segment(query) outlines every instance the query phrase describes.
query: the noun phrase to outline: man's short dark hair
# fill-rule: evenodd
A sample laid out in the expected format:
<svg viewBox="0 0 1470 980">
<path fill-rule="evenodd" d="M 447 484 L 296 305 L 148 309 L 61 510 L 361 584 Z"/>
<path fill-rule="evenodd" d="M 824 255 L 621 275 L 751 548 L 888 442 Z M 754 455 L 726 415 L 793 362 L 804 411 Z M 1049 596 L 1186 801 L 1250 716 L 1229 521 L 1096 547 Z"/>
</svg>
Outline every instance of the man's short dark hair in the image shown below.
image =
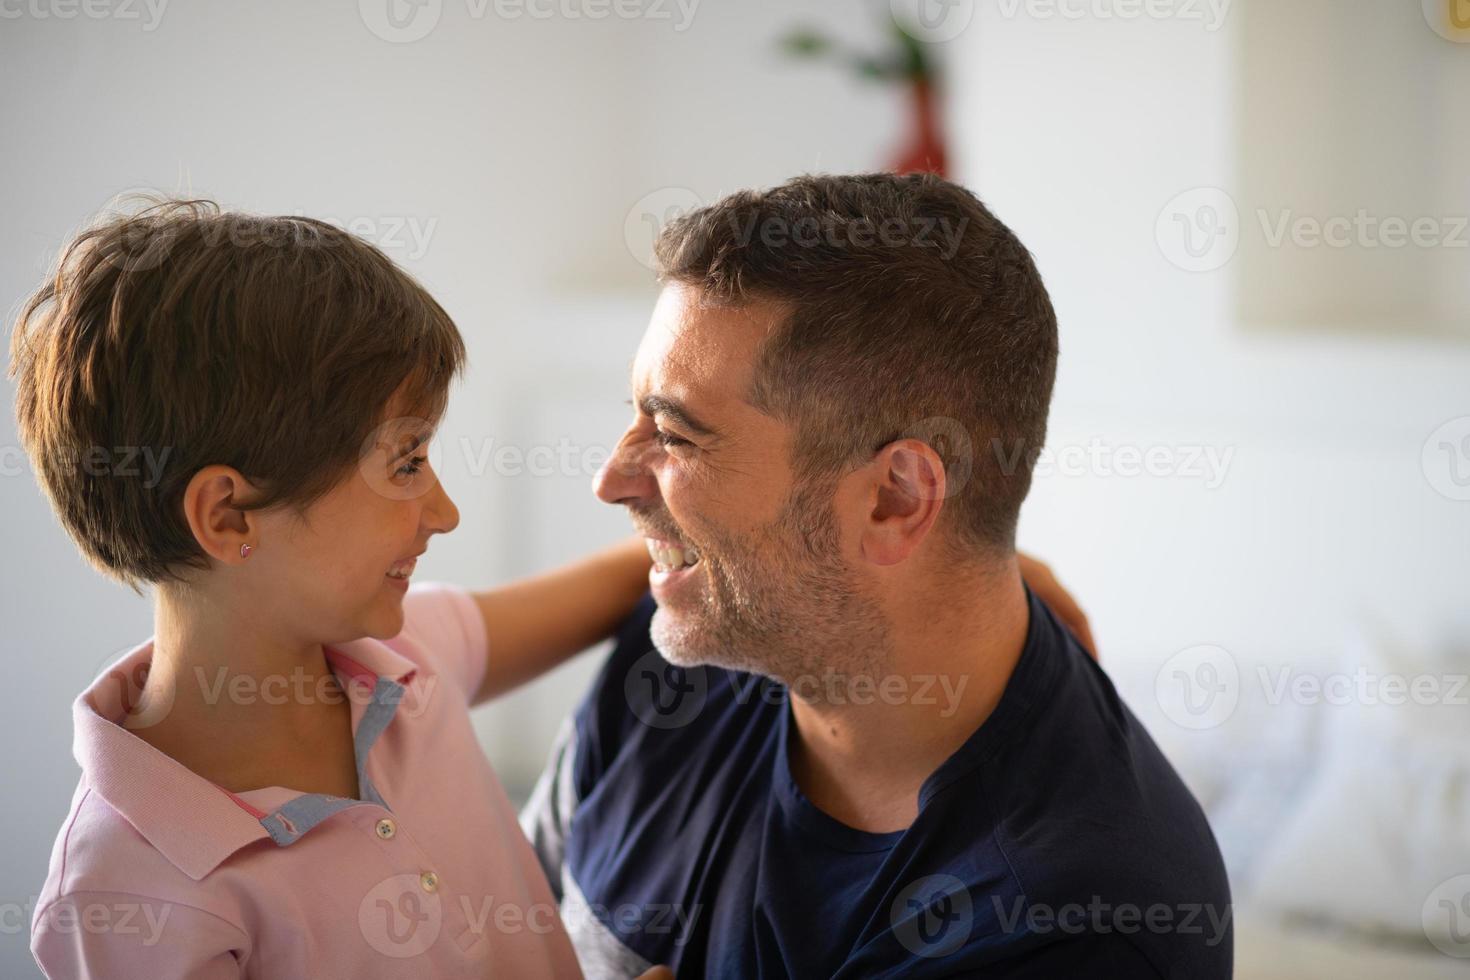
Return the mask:
<svg viewBox="0 0 1470 980">
<path fill-rule="evenodd" d="M 661 233 L 655 249 L 662 280 L 696 286 L 709 303 L 779 302 L 791 311 L 761 351 L 748 400 L 796 429 L 794 463 L 801 480 L 829 479 L 868 460 L 882 445 L 907 436 L 923 438 L 945 457 L 951 495 L 945 509 L 954 542 L 964 551 L 1012 551 L 1017 519 L 1045 433 L 1058 352 L 1056 314 L 1030 254 L 1013 233 L 968 190 L 932 174 L 803 175 L 766 191 L 741 191 L 680 217 Z"/>
</svg>

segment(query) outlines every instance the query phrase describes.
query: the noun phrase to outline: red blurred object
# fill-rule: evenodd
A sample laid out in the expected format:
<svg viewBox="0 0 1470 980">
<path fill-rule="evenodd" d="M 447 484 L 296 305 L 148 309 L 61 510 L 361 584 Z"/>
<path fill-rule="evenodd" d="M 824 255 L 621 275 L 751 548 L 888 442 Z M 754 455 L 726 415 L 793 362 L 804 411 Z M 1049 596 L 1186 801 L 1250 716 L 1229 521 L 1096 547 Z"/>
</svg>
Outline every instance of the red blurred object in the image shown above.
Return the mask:
<svg viewBox="0 0 1470 980">
<path fill-rule="evenodd" d="M 932 173 L 946 177 L 947 155 L 939 120 L 939 82 L 941 75 L 934 47 L 907 33 L 894 17 L 887 19 L 889 38 L 888 45 L 876 54 L 855 50 L 820 30 L 801 29 L 790 32 L 782 39 L 782 47 L 793 56 L 809 59 L 834 60 L 853 69 L 860 78 L 885 84 L 903 85 L 909 94 L 909 132 L 906 144 L 888 169 L 897 173 Z"/>
<path fill-rule="evenodd" d="M 937 93 L 931 80 L 926 77 L 917 77 L 909 79 L 910 110 L 910 135 L 907 144 L 890 168 L 895 173 L 932 173 L 946 177 L 946 151 L 938 120 L 939 114 Z"/>
</svg>

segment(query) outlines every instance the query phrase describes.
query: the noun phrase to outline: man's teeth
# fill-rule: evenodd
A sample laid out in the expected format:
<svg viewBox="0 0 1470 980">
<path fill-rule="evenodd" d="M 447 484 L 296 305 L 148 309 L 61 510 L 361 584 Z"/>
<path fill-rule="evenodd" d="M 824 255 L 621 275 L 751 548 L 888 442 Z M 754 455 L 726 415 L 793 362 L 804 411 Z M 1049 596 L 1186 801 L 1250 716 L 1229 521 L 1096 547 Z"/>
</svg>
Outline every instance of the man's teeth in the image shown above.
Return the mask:
<svg viewBox="0 0 1470 980">
<path fill-rule="evenodd" d="M 416 565 L 416 557 L 396 562 L 392 565 L 387 573 L 389 577 L 404 579 L 408 578 L 412 573 Z"/>
<path fill-rule="evenodd" d="M 671 571 L 694 565 L 700 558 L 698 550 L 691 546 L 679 546 L 653 539 L 645 539 L 647 547 L 658 571 Z"/>
</svg>

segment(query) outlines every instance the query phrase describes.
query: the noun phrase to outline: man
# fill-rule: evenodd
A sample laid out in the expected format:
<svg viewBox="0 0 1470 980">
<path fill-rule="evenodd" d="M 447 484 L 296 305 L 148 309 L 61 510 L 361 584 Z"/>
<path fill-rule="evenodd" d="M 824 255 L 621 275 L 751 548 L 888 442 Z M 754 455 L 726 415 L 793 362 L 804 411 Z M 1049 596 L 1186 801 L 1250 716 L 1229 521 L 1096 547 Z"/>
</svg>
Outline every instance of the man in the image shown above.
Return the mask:
<svg viewBox="0 0 1470 980">
<path fill-rule="evenodd" d="M 1044 435 L 1057 355 L 1056 316 L 1030 256 L 1014 235 L 966 190 L 932 176 L 802 177 L 765 193 L 741 192 L 681 218 L 663 233 L 656 249 L 664 288 L 633 367 L 634 420 L 595 485 L 601 500 L 625 506 L 655 555 L 651 601 L 624 626 L 616 650 L 562 738 L 524 816 L 589 976 L 628 976 L 661 962 L 681 976 L 761 977 L 1229 977 L 1231 970 L 1230 895 L 1218 849 L 1199 807 L 1085 650 L 1023 583 L 1014 546 L 1016 521 Z"/>
</svg>

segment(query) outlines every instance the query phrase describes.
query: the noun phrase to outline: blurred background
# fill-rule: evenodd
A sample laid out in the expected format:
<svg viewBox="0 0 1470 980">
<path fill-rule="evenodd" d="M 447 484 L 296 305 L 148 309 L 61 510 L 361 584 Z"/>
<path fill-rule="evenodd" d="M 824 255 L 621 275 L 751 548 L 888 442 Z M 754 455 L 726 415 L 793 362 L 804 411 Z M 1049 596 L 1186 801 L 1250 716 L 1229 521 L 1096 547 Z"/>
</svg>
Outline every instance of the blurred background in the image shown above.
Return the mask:
<svg viewBox="0 0 1470 980">
<path fill-rule="evenodd" d="M 657 291 L 647 264 L 653 233 L 691 205 L 804 172 L 940 167 L 978 193 L 1033 249 L 1061 316 L 1062 357 L 1049 444 L 1022 521 L 1021 546 L 1048 561 L 1091 612 L 1105 667 L 1207 808 L 1233 876 L 1239 977 L 1470 975 L 1470 166 L 1470 3 L 1462 0 L 398 0 L 231 4 L 157 0 L 0 0 L 1 303 L 12 316 L 70 233 L 118 195 L 143 188 L 212 197 L 233 208 L 326 217 L 373 241 L 426 284 L 464 331 L 472 362 L 440 434 L 438 470 L 463 513 L 458 532 L 435 541 L 417 576 L 480 587 L 554 565 L 624 535 L 627 519 L 589 495 L 590 478 L 626 422 L 627 368 Z M 0 976 L 37 976 L 27 949 L 30 914 L 79 773 L 71 755 L 70 703 L 104 665 L 151 634 L 151 604 L 92 572 L 78 557 L 42 499 L 7 412 L 0 424 L 4 665 L 13 688 L 0 721 L 5 756 L 0 857 Z M 557 726 L 598 666 L 594 652 L 476 715 L 484 745 L 515 798 L 528 792 Z"/>
</svg>

